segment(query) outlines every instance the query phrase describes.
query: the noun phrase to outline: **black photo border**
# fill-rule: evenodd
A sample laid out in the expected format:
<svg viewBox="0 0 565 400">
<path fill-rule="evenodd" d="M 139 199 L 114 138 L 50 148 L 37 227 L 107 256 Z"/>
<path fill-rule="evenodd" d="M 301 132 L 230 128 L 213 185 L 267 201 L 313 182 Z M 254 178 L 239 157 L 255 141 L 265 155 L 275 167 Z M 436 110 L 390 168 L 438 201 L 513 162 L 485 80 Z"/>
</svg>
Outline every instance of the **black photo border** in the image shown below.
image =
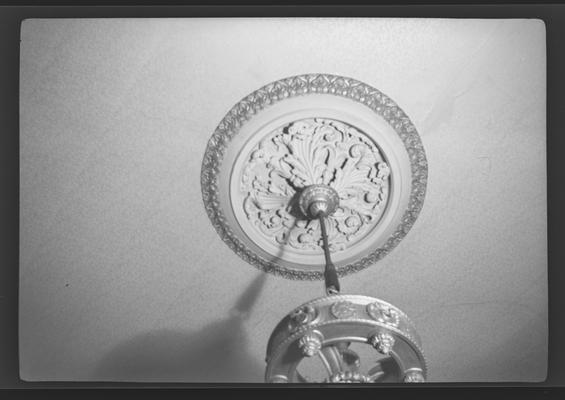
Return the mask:
<svg viewBox="0 0 565 400">
<path fill-rule="evenodd" d="M 127 1 L 100 1 L 84 1 L 79 4 L 68 1 L 0 1 L 0 147 L 2 151 L 0 173 L 4 189 L 2 196 L 2 249 L 3 261 L 0 266 L 0 396 L 5 391 L 30 392 L 22 389 L 42 389 L 52 393 L 64 388 L 65 395 L 77 390 L 104 389 L 114 391 L 121 397 L 126 394 L 138 397 L 141 389 L 156 389 L 177 392 L 181 389 L 199 390 L 212 388 L 222 391 L 242 388 L 261 391 L 262 395 L 273 395 L 273 389 L 283 389 L 278 385 L 251 384 L 139 383 L 105 382 L 26 382 L 19 379 L 18 333 L 19 222 L 19 50 L 21 21 L 31 18 L 119 18 L 240 17 L 386 17 L 431 18 L 536 18 L 544 21 L 546 27 L 547 49 L 547 127 L 548 235 L 549 342 L 547 380 L 540 383 L 431 383 L 408 388 L 400 385 L 345 389 L 320 385 L 315 389 L 334 396 L 350 396 L 354 394 L 395 396 L 402 394 L 459 396 L 464 391 L 474 398 L 486 392 L 524 395 L 529 398 L 538 395 L 546 397 L 557 389 L 565 387 L 565 314 L 562 307 L 565 303 L 564 242 L 562 203 L 564 205 L 565 166 L 561 165 L 560 153 L 564 147 L 565 119 L 565 5 L 559 2 L 529 3 L 520 1 L 492 4 L 471 3 L 451 4 L 447 1 L 426 2 L 413 0 L 395 4 L 383 1 L 376 5 L 353 1 L 332 5 L 307 2 L 260 4 L 256 1 L 241 2 L 237 6 L 225 1 L 193 3 L 189 5 L 169 1 L 158 5 Z M 298 387 L 306 394 L 315 394 L 298 385 L 286 388 L 295 394 Z"/>
</svg>

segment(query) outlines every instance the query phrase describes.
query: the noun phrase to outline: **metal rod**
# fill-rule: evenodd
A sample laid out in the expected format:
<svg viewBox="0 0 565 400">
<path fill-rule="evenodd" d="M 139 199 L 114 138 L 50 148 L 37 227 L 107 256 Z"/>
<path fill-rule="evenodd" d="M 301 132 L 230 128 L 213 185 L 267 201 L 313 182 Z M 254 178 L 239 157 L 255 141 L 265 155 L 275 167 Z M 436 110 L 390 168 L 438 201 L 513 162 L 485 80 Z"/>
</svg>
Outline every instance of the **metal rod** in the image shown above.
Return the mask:
<svg viewBox="0 0 565 400">
<path fill-rule="evenodd" d="M 324 274 L 325 279 L 326 293 L 329 295 L 334 294 L 338 294 L 340 291 L 340 287 L 337 273 L 334 265 L 331 260 L 328 241 L 325 223 L 325 215 L 323 212 L 319 212 L 317 216 L 319 220 L 321 228 L 323 244 L 323 248 L 326 262 Z"/>
</svg>

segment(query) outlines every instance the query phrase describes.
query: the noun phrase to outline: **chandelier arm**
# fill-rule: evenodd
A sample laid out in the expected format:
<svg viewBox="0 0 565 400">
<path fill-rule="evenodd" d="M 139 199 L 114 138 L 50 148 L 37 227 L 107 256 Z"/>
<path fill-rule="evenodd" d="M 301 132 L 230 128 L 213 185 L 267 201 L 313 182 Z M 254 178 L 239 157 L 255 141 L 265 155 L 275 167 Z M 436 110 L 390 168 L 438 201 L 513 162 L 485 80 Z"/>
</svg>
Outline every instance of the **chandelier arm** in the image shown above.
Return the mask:
<svg viewBox="0 0 565 400">
<path fill-rule="evenodd" d="M 318 354 L 324 364 L 329 375 L 330 376 L 343 371 L 343 362 L 342 357 L 338 349 L 334 346 L 327 346 L 322 348 Z"/>
<path fill-rule="evenodd" d="M 329 361 L 325 354 L 324 349 L 322 351 L 318 352 L 318 356 L 321 360 L 326 370 L 330 376 L 333 374 L 332 366 L 331 366 Z"/>
<path fill-rule="evenodd" d="M 319 211 L 317 218 L 319 219 L 321 230 L 323 243 L 323 247 L 325 259 L 326 264 L 324 274 L 326 291 L 327 295 L 339 294 L 340 290 L 340 286 L 336 269 L 331 259 L 325 223 L 325 214 L 323 211 Z"/>
<path fill-rule="evenodd" d="M 368 372 L 369 374 L 367 377 L 369 381 L 370 382 L 374 382 L 378 379 L 385 375 L 385 373 L 382 369 L 381 363 L 379 362 Z"/>
</svg>

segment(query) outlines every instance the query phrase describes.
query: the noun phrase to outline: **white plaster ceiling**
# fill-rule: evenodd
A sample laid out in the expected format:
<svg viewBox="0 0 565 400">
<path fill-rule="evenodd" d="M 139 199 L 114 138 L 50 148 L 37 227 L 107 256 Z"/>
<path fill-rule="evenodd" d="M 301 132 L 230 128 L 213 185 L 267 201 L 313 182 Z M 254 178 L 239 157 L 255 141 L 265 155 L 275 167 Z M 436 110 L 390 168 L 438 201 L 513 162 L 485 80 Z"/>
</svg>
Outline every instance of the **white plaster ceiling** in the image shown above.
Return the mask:
<svg viewBox="0 0 565 400">
<path fill-rule="evenodd" d="M 540 20 L 356 19 L 166 19 L 84 20 L 25 20 L 21 39 L 20 228 L 20 344 L 21 378 L 27 380 L 262 381 L 267 340 L 276 323 L 296 305 L 323 294 L 323 282 L 292 281 L 261 273 L 241 260 L 219 239 L 204 210 L 200 192 L 200 167 L 207 141 L 224 114 L 240 99 L 266 83 L 292 75 L 321 72 L 353 77 L 381 90 L 399 104 L 418 128 L 428 157 L 429 173 L 426 200 L 418 221 L 396 249 L 372 267 L 341 280 L 342 292 L 374 296 L 397 305 L 411 317 L 420 332 L 432 382 L 544 381 L 547 361 L 547 282 L 545 128 L 545 27 Z"/>
</svg>

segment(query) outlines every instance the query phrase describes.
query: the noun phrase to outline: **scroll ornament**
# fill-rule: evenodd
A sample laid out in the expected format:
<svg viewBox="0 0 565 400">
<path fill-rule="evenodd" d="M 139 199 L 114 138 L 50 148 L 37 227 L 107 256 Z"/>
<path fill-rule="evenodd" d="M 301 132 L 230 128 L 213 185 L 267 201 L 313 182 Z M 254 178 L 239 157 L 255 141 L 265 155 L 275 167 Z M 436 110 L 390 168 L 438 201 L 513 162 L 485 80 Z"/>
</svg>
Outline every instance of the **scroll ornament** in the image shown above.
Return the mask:
<svg viewBox="0 0 565 400">
<path fill-rule="evenodd" d="M 299 210 L 296 200 L 302 189 L 313 184 L 331 185 L 338 193 L 340 198 L 340 206 L 333 215 L 328 218 L 327 225 L 331 252 L 343 251 L 350 245 L 361 239 L 378 221 L 384 211 L 388 198 L 390 169 L 376 145 L 355 127 L 333 119 L 313 118 L 296 121 L 279 128 L 258 143 L 251 151 L 241 177 L 241 190 L 244 196 L 243 208 L 246 216 L 255 228 L 277 246 L 285 245 L 306 254 L 318 254 L 321 250 L 321 234 L 318 220 L 307 220 Z"/>
</svg>

